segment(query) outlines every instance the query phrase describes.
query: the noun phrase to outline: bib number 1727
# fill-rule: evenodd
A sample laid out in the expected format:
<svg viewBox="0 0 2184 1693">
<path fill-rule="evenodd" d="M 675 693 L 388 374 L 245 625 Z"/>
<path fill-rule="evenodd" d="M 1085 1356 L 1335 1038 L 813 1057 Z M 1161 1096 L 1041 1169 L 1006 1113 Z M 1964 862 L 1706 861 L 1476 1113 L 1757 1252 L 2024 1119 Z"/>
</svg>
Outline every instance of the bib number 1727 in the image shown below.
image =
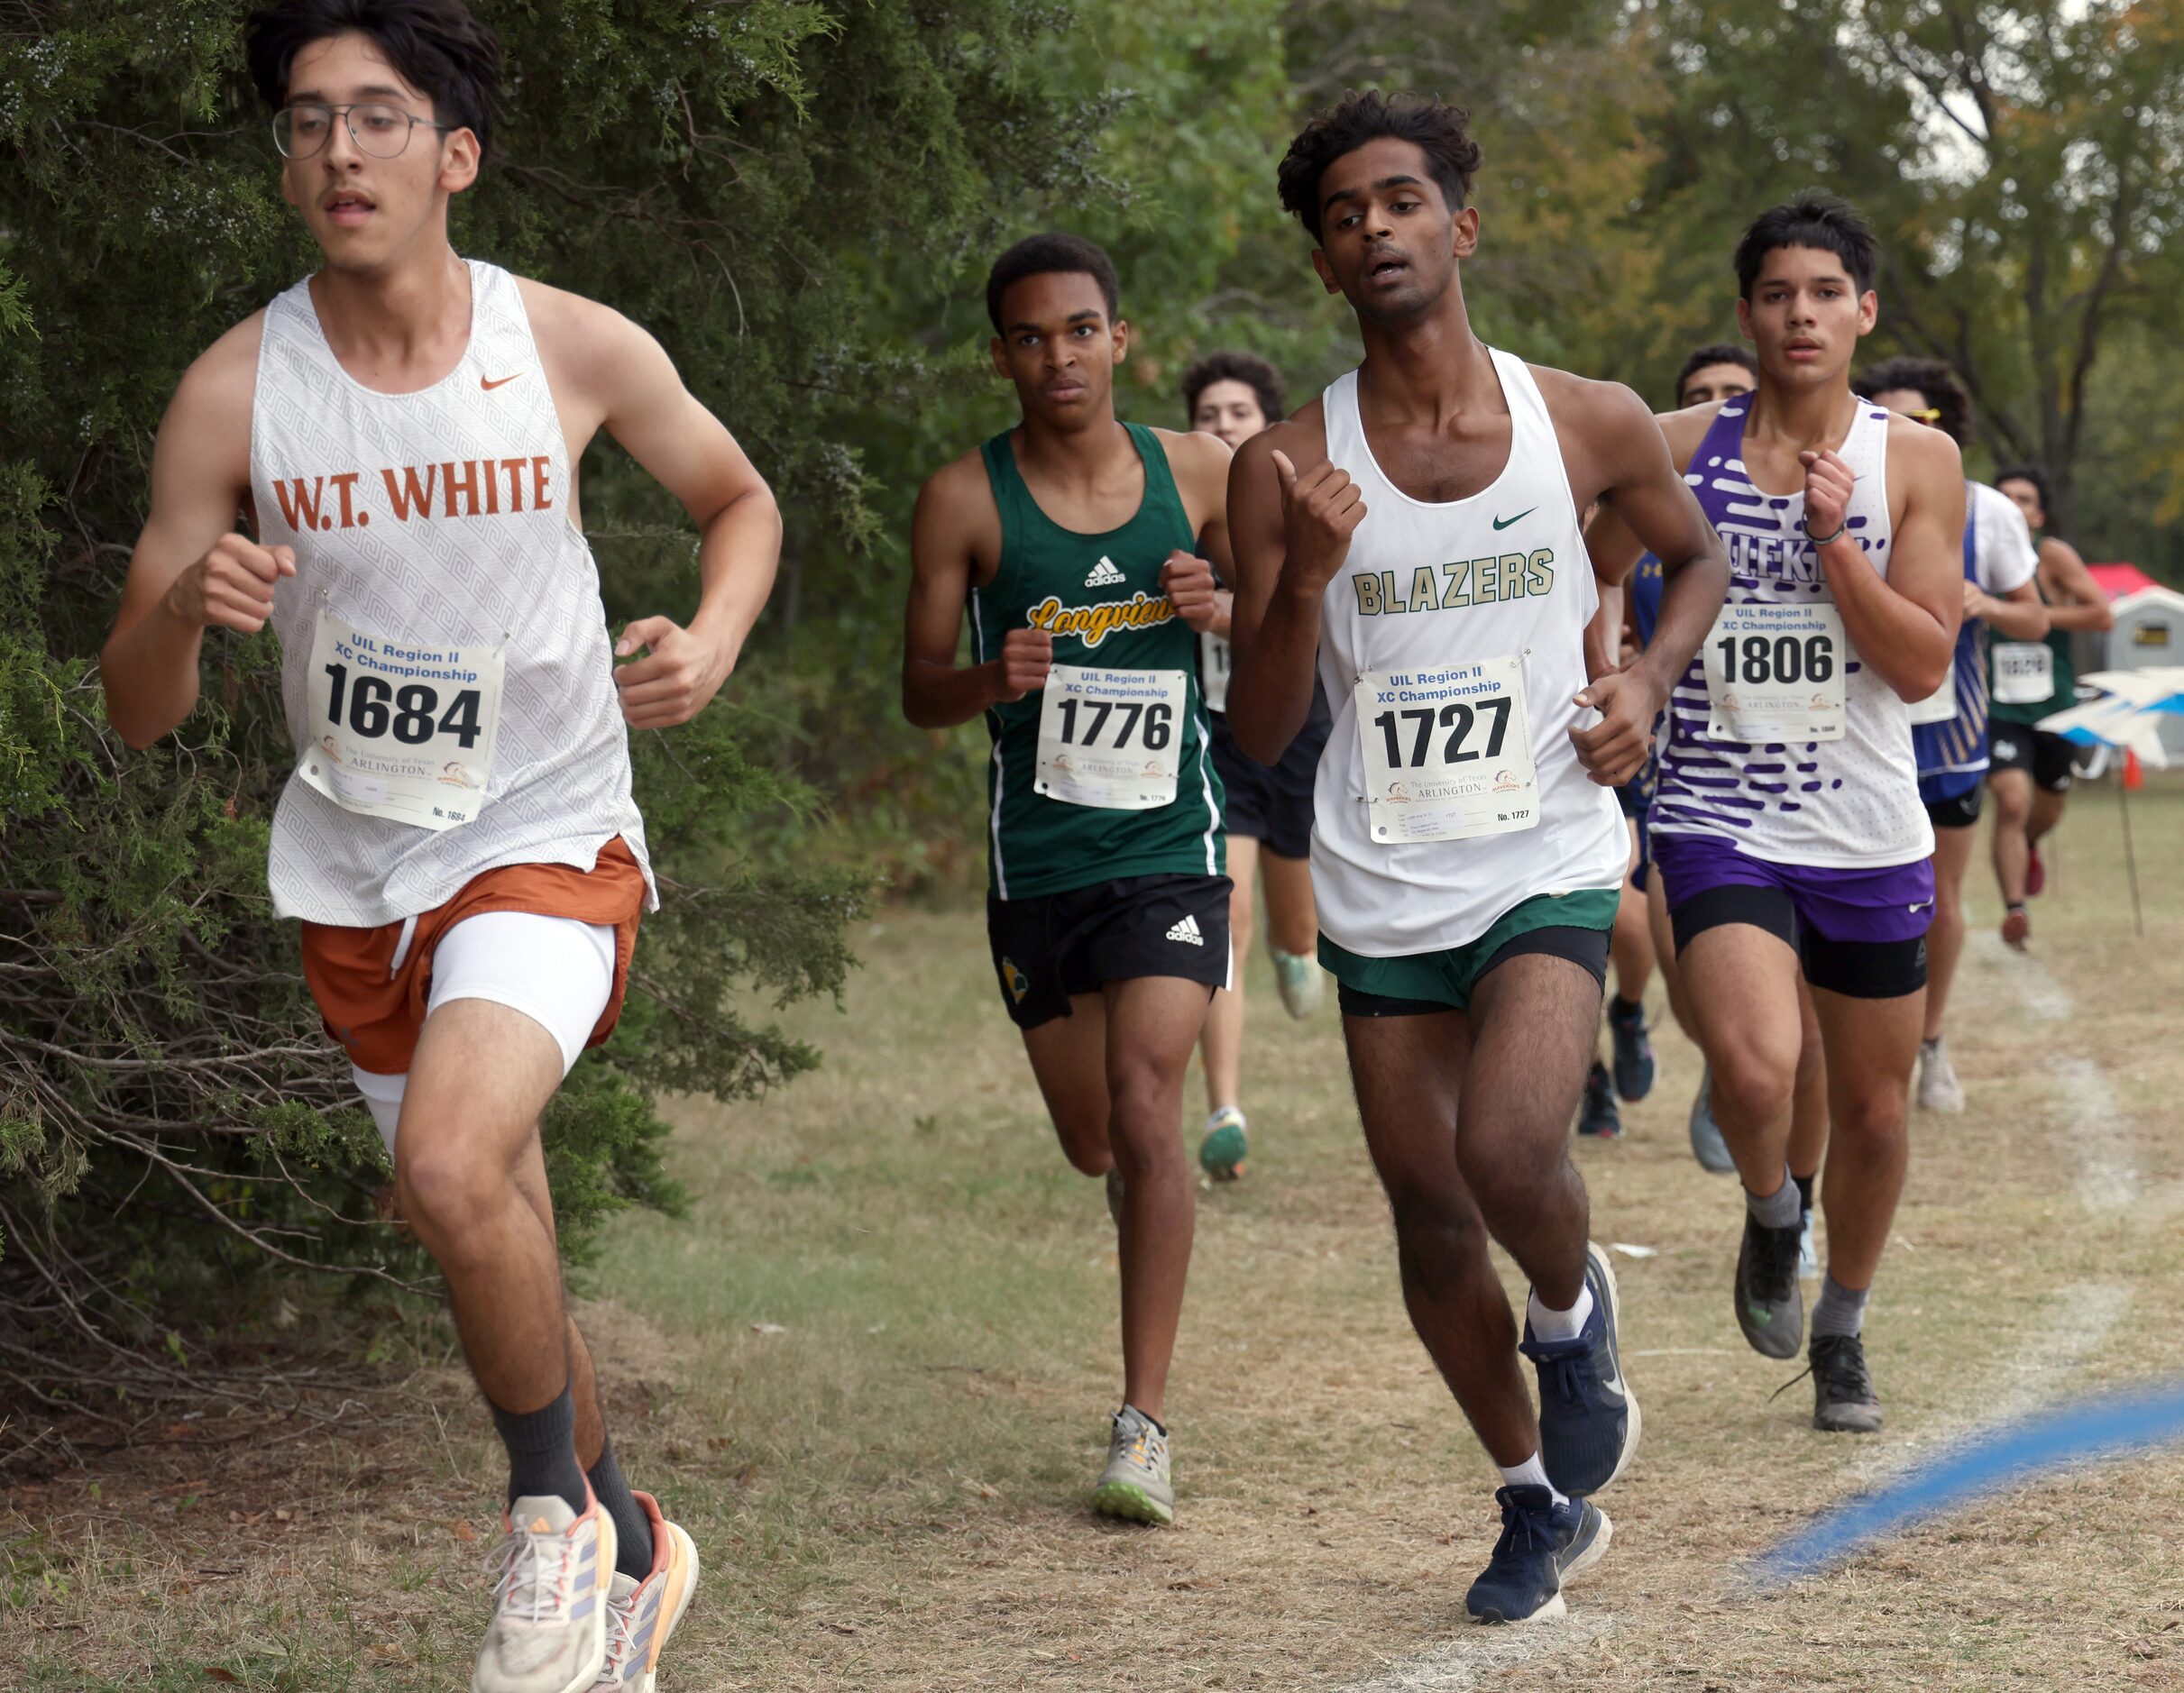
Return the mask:
<svg viewBox="0 0 2184 1693">
<path fill-rule="evenodd" d="M 1428 764 L 1436 732 L 1447 731 L 1438 762 L 1448 766 L 1482 758 L 1497 758 L 1501 754 L 1514 703 L 1510 695 L 1495 695 L 1481 700 L 1476 705 L 1453 700 L 1436 709 L 1430 706 L 1382 710 L 1372 718 L 1372 726 L 1384 736 L 1388 765 L 1392 769 L 1423 769 Z M 1473 732 L 1483 718 L 1489 723 L 1482 742 L 1473 740 Z"/>
</svg>

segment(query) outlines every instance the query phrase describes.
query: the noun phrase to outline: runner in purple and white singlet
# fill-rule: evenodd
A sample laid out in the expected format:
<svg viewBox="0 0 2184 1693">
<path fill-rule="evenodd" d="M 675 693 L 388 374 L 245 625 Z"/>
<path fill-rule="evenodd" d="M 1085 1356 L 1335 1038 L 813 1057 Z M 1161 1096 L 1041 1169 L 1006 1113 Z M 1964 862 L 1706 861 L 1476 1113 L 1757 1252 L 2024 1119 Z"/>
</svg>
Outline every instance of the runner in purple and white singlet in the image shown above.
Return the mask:
<svg viewBox="0 0 2184 1693">
<path fill-rule="evenodd" d="M 1853 396 L 1847 378 L 1859 342 L 1877 320 L 1876 241 L 1852 207 L 1814 191 L 1757 219 L 1737 250 L 1739 325 L 1758 356 L 1757 391 L 1661 419 L 1673 454 L 1729 550 L 1732 581 L 1721 617 L 1671 698 L 1650 826 L 1683 980 L 1713 1079 L 1715 1110 L 1746 1191 L 1746 1222 L 1733 1291 L 1738 1322 L 1750 1345 L 1768 1357 L 1794 1357 L 1805 1327 L 1797 1274 L 1800 1198 L 1785 1161 L 1800 1037 L 1796 980 L 1803 966 L 1822 1032 L 1835 1122 L 1821 1193 L 1828 1267 L 1811 1327 L 1817 1428 L 1871 1432 L 1882 1420 L 1860 1336 L 1865 1304 L 1904 1180 L 1907 1090 L 1922 1033 L 1933 836 L 1918 789 L 1908 702 L 1929 697 L 1947 676 L 1962 605 L 1963 471 L 1953 441 Z M 1596 569 L 1638 555 L 1608 519 L 1592 537 Z"/>
</svg>

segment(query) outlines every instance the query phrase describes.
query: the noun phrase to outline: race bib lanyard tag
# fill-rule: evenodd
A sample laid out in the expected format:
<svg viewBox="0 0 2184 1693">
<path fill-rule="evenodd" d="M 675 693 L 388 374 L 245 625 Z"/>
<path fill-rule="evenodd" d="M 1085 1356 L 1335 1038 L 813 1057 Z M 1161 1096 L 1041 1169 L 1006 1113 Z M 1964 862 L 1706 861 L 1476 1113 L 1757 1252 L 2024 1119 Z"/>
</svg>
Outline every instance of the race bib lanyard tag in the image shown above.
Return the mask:
<svg viewBox="0 0 2184 1693">
<path fill-rule="evenodd" d="M 1233 664 L 1233 648 L 1228 639 L 1208 632 L 1200 633 L 1201 682 L 1205 704 L 1208 711 L 1225 713 Z"/>
<path fill-rule="evenodd" d="M 1035 792 L 1050 799 L 1097 809 L 1149 810 L 1171 804 L 1177 795 L 1188 697 L 1186 673 L 1179 670 L 1104 669 L 1057 664 L 1051 669 L 1042 696 L 1034 782 Z"/>
<path fill-rule="evenodd" d="M 1953 663 L 1941 686 L 1925 699 L 1911 703 L 1910 720 L 1914 726 L 1933 724 L 1953 719 L 1958 714 L 1955 666 Z"/>
<path fill-rule="evenodd" d="M 1375 844 L 1453 840 L 1533 828 L 1539 820 L 1538 788 L 1519 659 L 1510 656 L 1446 667 L 1363 672 L 1354 688 L 1354 700 L 1363 753 L 1370 830 Z"/>
<path fill-rule="evenodd" d="M 2042 703 L 2054 693 L 2053 652 L 2045 643 L 1997 643 L 1992 649 L 1994 682 L 1993 698 L 1996 702 L 2014 705 Z"/>
<path fill-rule="evenodd" d="M 1748 744 L 1840 740 L 1845 733 L 1845 629 L 1840 615 L 1831 604 L 1735 604 L 1723 609 L 1702 649 L 1705 682 L 1710 703 L 1709 737 Z"/>
<path fill-rule="evenodd" d="M 317 618 L 307 682 L 308 737 L 299 771 L 307 784 L 349 810 L 438 831 L 474 821 L 484 801 L 494 747 L 506 662 L 502 647 L 390 640 L 356 630 L 322 609 Z"/>
</svg>

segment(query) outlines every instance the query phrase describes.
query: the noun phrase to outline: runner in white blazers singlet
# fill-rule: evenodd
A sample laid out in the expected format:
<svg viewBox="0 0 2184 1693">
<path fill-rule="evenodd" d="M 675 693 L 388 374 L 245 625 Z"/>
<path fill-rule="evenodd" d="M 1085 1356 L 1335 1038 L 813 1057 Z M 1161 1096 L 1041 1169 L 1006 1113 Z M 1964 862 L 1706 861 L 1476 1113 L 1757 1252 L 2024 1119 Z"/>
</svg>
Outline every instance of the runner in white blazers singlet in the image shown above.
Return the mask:
<svg viewBox="0 0 2184 1693">
<path fill-rule="evenodd" d="M 401 1213 L 443 1270 L 461 1342 L 509 1453 L 508 1542 L 472 1686 L 481 1693 L 571 1693 L 601 1685 L 646 1693 L 698 1577 L 691 1538 L 624 1480 L 606 1435 L 588 1352 L 564 1309 L 537 1121 L 573 1063 L 614 1026 L 641 911 L 656 901 L 631 783 L 627 730 L 686 722 L 724 683 L 772 585 L 781 524 L 766 483 L 646 333 L 609 308 L 457 256 L 447 240 L 448 201 L 473 182 L 491 143 L 500 50 L 456 0 L 408 0 L 382 7 L 292 0 L 254 15 L 246 49 L 254 82 L 273 109 L 283 190 L 322 249 L 322 268 L 225 335 L 186 372 L 155 446 L 151 508 L 102 665 L 111 721 L 137 747 L 176 728 L 195 707 L 206 631 L 275 629 L 282 649 L 282 700 L 298 764 L 273 816 L 270 881 L 276 911 L 301 920 L 305 977 L 390 1146 Z M 688 625 L 649 616 L 610 637 L 579 514 L 578 462 L 602 427 L 685 506 L 700 530 L 701 601 Z"/>
<path fill-rule="evenodd" d="M 1639 1412 L 1619 1367 L 1614 1277 L 1588 1236 L 1588 1201 L 1566 1144 L 1599 1024 L 1608 942 L 1629 846 L 1612 788 L 1641 768 L 1656 713 L 1719 609 L 1728 577 L 1722 554 L 1636 395 L 1490 350 L 1472 333 L 1459 275 L 1479 243 L 1479 214 L 1464 204 L 1480 156 L 1457 108 L 1369 93 L 1351 96 L 1305 128 L 1280 167 L 1281 201 L 1315 236 L 1314 267 L 1354 310 L 1367 359 L 1292 418 L 1243 444 L 1232 469 L 1229 508 L 1238 573 L 1229 721 L 1246 754 L 1279 757 L 1324 684 L 1335 720 L 1318 769 L 1311 860 L 1324 964 L 1335 977 L 1366 1140 L 1393 1210 L 1406 1303 L 1421 1338 L 1501 1474 L 1502 1536 L 1467 1600 L 1474 1616 L 1511 1621 L 1561 1610 L 1561 1585 L 1604 1552 L 1610 1526 L 1589 1497 L 1620 1474 L 1638 1440 Z M 1629 672 L 1617 673 L 1577 515 L 1594 499 L 1610 501 L 1665 563 L 1666 585 L 1653 646 Z M 1518 1367 L 1518 1331 L 1486 1247 L 1500 1242 L 1533 1283 L 1521 1350 L 1537 1365 L 1542 1406 L 1536 1417 Z"/>
</svg>

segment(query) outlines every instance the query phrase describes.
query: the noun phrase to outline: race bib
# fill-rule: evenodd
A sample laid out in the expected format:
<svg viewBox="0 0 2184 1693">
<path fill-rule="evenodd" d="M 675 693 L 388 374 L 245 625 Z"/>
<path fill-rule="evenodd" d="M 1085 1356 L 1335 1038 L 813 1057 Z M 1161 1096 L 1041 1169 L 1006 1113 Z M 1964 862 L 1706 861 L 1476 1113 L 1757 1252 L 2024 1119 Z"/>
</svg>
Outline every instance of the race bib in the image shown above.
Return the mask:
<svg viewBox="0 0 2184 1693">
<path fill-rule="evenodd" d="M 1445 667 L 1365 672 L 1354 685 L 1354 699 L 1363 757 L 1369 825 L 1375 843 L 1451 840 L 1534 828 L 1539 820 L 1538 790 L 1519 660 L 1511 656 Z"/>
<path fill-rule="evenodd" d="M 2052 649 L 2044 643 L 1998 643 L 1991 648 L 1993 676 L 1993 699 L 1998 703 L 2016 705 L 2037 704 L 2048 700 L 2055 691 Z"/>
<path fill-rule="evenodd" d="M 1914 725 L 1929 725 L 1953 719 L 1958 714 L 1955 666 L 1953 663 L 1941 686 L 1930 696 L 1910 704 L 1910 720 Z"/>
<path fill-rule="evenodd" d="M 309 738 L 299 766 L 305 782 L 347 810 L 438 831 L 473 821 L 486 798 L 506 663 L 501 647 L 390 640 L 356 630 L 321 609 L 317 623 L 307 683 Z"/>
<path fill-rule="evenodd" d="M 1201 684 L 1205 705 L 1209 711 L 1225 713 L 1233 664 L 1233 648 L 1228 639 L 1207 632 L 1200 633 Z"/>
<path fill-rule="evenodd" d="M 1098 809 L 1150 810 L 1170 804 L 1176 797 L 1188 699 L 1186 673 L 1178 670 L 1106 669 L 1055 664 L 1042 691 L 1034 778 L 1035 792 L 1047 798 Z"/>
<path fill-rule="evenodd" d="M 1845 629 L 1840 614 L 1831 604 L 1760 604 L 1725 605 L 1702 649 L 1705 682 L 1711 708 L 1707 733 L 1712 738 L 1749 744 L 1840 739 L 1845 732 Z"/>
</svg>

